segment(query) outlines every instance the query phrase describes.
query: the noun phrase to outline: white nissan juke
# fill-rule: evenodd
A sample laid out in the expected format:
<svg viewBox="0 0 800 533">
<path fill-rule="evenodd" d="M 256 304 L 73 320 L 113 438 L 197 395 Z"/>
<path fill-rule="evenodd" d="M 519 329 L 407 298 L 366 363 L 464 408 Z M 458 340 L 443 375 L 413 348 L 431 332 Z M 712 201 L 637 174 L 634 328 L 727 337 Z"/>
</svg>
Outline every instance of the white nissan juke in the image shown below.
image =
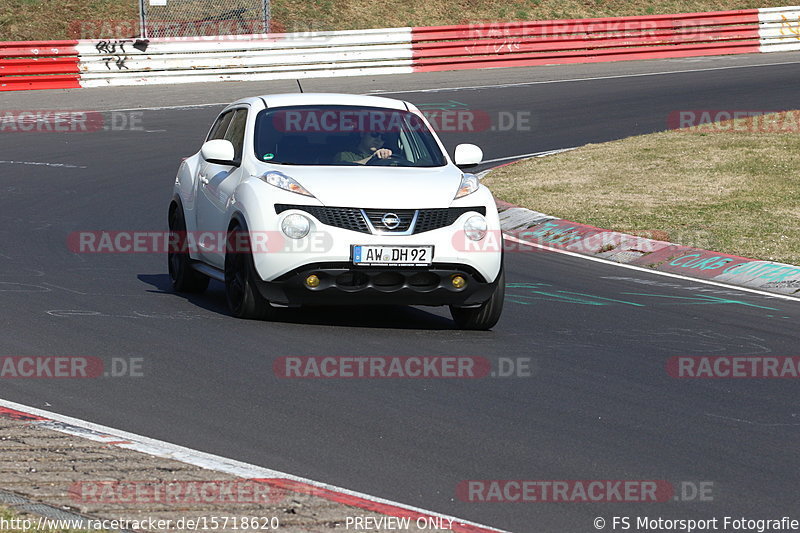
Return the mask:
<svg viewBox="0 0 800 533">
<path fill-rule="evenodd" d="M 170 249 L 168 265 L 173 288 L 180 292 L 202 292 L 212 278 L 224 282 L 228 304 L 235 317 L 261 319 L 273 318 L 280 307 L 310 305 L 448 305 L 455 323 L 463 329 L 491 329 L 501 316 L 505 289 L 500 224 L 493 196 L 477 177 L 462 170 L 479 164 L 483 156 L 477 145 L 457 145 L 452 161 L 422 113 L 408 102 L 369 96 L 305 93 L 244 98 L 226 107 L 214 122 L 199 152 L 181 162 L 169 208 Z"/>
</svg>

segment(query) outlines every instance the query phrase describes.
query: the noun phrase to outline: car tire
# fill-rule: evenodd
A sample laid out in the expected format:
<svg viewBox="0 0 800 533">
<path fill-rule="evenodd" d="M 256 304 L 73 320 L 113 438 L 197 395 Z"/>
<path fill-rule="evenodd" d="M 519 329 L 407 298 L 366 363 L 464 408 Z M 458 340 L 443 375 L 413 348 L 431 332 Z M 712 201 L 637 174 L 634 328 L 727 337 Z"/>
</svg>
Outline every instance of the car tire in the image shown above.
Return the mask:
<svg viewBox="0 0 800 533">
<path fill-rule="evenodd" d="M 491 297 L 485 302 L 478 307 L 472 308 L 462 308 L 450 306 L 451 315 L 456 324 L 460 329 L 471 330 L 488 330 L 495 326 L 501 316 L 503 307 L 505 291 L 505 276 L 503 266 L 498 276 L 496 287 Z"/>
<path fill-rule="evenodd" d="M 186 240 L 186 225 L 182 207 L 178 205 L 171 210 L 169 218 L 169 227 L 170 233 L 169 237 L 168 264 L 169 275 L 173 289 L 178 292 L 191 293 L 201 293 L 206 290 L 210 281 L 208 277 L 192 268 Z"/>
<path fill-rule="evenodd" d="M 247 232 L 241 226 L 235 225 L 228 232 L 228 247 L 226 251 L 224 268 L 226 297 L 229 308 L 234 317 L 245 319 L 262 320 L 270 318 L 277 312 L 260 293 L 255 281 L 256 274 L 251 251 L 249 247 L 249 234 L 245 234 L 238 238 L 234 236 L 239 232 Z"/>
</svg>

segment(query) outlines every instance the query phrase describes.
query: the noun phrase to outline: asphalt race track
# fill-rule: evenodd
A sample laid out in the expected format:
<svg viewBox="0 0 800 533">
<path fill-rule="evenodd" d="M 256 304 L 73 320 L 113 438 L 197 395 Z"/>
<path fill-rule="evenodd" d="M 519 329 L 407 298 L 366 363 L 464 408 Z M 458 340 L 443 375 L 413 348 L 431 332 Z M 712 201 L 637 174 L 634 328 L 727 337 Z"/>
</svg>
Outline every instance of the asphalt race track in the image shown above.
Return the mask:
<svg viewBox="0 0 800 533">
<path fill-rule="evenodd" d="M 0 297 L 2 301 L 0 355 L 56 355 L 143 358 L 143 377 L 51 380 L 3 379 L 2 398 L 517 532 L 594 532 L 594 517 L 708 518 L 719 517 L 779 518 L 796 512 L 800 461 L 794 447 L 800 435 L 800 403 L 792 379 L 674 379 L 664 369 L 672 356 L 798 356 L 800 303 L 539 251 L 506 253 L 508 291 L 504 316 L 492 332 L 455 331 L 445 309 L 408 308 L 288 310 L 280 323 L 233 320 L 226 311 L 222 285 L 213 281 L 207 294 L 188 298 L 171 293 L 164 254 L 73 254 L 65 243 L 70 232 L 93 230 L 164 231 L 166 208 L 179 159 L 197 150 L 220 106 L 169 109 L 171 105 L 232 100 L 240 95 L 291 89 L 292 83 L 274 83 L 35 93 L 2 96 L 3 109 L 124 109 L 145 104 L 165 109 L 142 111 L 142 130 L 75 134 L 3 132 L 0 147 Z M 444 132 L 447 146 L 470 141 L 482 146 L 488 160 L 665 130 L 668 113 L 684 109 L 797 109 L 800 57 L 794 53 L 769 56 L 444 74 L 426 77 L 308 80 L 306 89 L 391 93 L 420 105 L 456 104 L 490 114 L 529 112 L 531 131 Z M 490 358 L 531 358 L 532 377 L 461 380 L 289 380 L 276 378 L 271 367 L 276 357 L 297 355 L 472 355 Z M 664 480 L 685 491 L 684 500 L 659 503 L 490 503 L 460 501 L 455 488 L 464 480 Z M 518 85 L 550 79 L 603 76 L 607 71 L 624 77 Z M 702 482 L 714 483 L 704 502 L 690 493 Z M 510 86 L 414 92 L 437 88 L 506 84 Z M 630 76 L 660 70 L 684 73 Z"/>
</svg>

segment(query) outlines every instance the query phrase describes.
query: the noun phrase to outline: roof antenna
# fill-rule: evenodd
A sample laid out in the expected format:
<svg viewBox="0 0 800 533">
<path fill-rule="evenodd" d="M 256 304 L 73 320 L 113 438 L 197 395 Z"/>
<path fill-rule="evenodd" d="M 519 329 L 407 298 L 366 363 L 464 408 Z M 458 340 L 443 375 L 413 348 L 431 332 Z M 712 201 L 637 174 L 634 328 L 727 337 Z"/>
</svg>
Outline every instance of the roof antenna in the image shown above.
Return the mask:
<svg viewBox="0 0 800 533">
<path fill-rule="evenodd" d="M 299 79 L 296 80 L 301 94 L 302 93 L 304 92 L 300 83 Z"/>
</svg>

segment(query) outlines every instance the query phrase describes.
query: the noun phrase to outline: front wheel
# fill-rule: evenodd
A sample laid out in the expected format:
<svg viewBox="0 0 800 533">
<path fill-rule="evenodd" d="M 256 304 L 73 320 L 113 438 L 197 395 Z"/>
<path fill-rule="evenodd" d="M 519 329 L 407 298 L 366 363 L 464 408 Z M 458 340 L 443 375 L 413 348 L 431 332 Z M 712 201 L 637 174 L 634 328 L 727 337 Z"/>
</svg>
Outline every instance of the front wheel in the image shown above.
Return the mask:
<svg viewBox="0 0 800 533">
<path fill-rule="evenodd" d="M 264 320 L 272 317 L 276 312 L 259 292 L 255 280 L 255 268 L 249 244 L 249 236 L 245 230 L 239 226 L 235 226 L 228 232 L 228 246 L 226 252 L 224 269 L 226 296 L 229 308 L 235 317 L 245 319 Z"/>
<path fill-rule="evenodd" d="M 170 279 L 174 290 L 178 292 L 195 293 L 201 293 L 208 287 L 209 278 L 193 269 L 187 248 L 186 224 L 181 204 L 172 209 L 169 218 L 169 228 L 170 232 L 168 258 L 168 267 Z"/>
<path fill-rule="evenodd" d="M 490 298 L 478 307 L 472 308 L 462 308 L 450 306 L 451 315 L 456 324 L 460 329 L 473 330 L 488 330 L 495 326 L 501 316 L 503 307 L 505 290 L 505 278 L 503 266 L 501 268 L 495 290 Z"/>
</svg>

